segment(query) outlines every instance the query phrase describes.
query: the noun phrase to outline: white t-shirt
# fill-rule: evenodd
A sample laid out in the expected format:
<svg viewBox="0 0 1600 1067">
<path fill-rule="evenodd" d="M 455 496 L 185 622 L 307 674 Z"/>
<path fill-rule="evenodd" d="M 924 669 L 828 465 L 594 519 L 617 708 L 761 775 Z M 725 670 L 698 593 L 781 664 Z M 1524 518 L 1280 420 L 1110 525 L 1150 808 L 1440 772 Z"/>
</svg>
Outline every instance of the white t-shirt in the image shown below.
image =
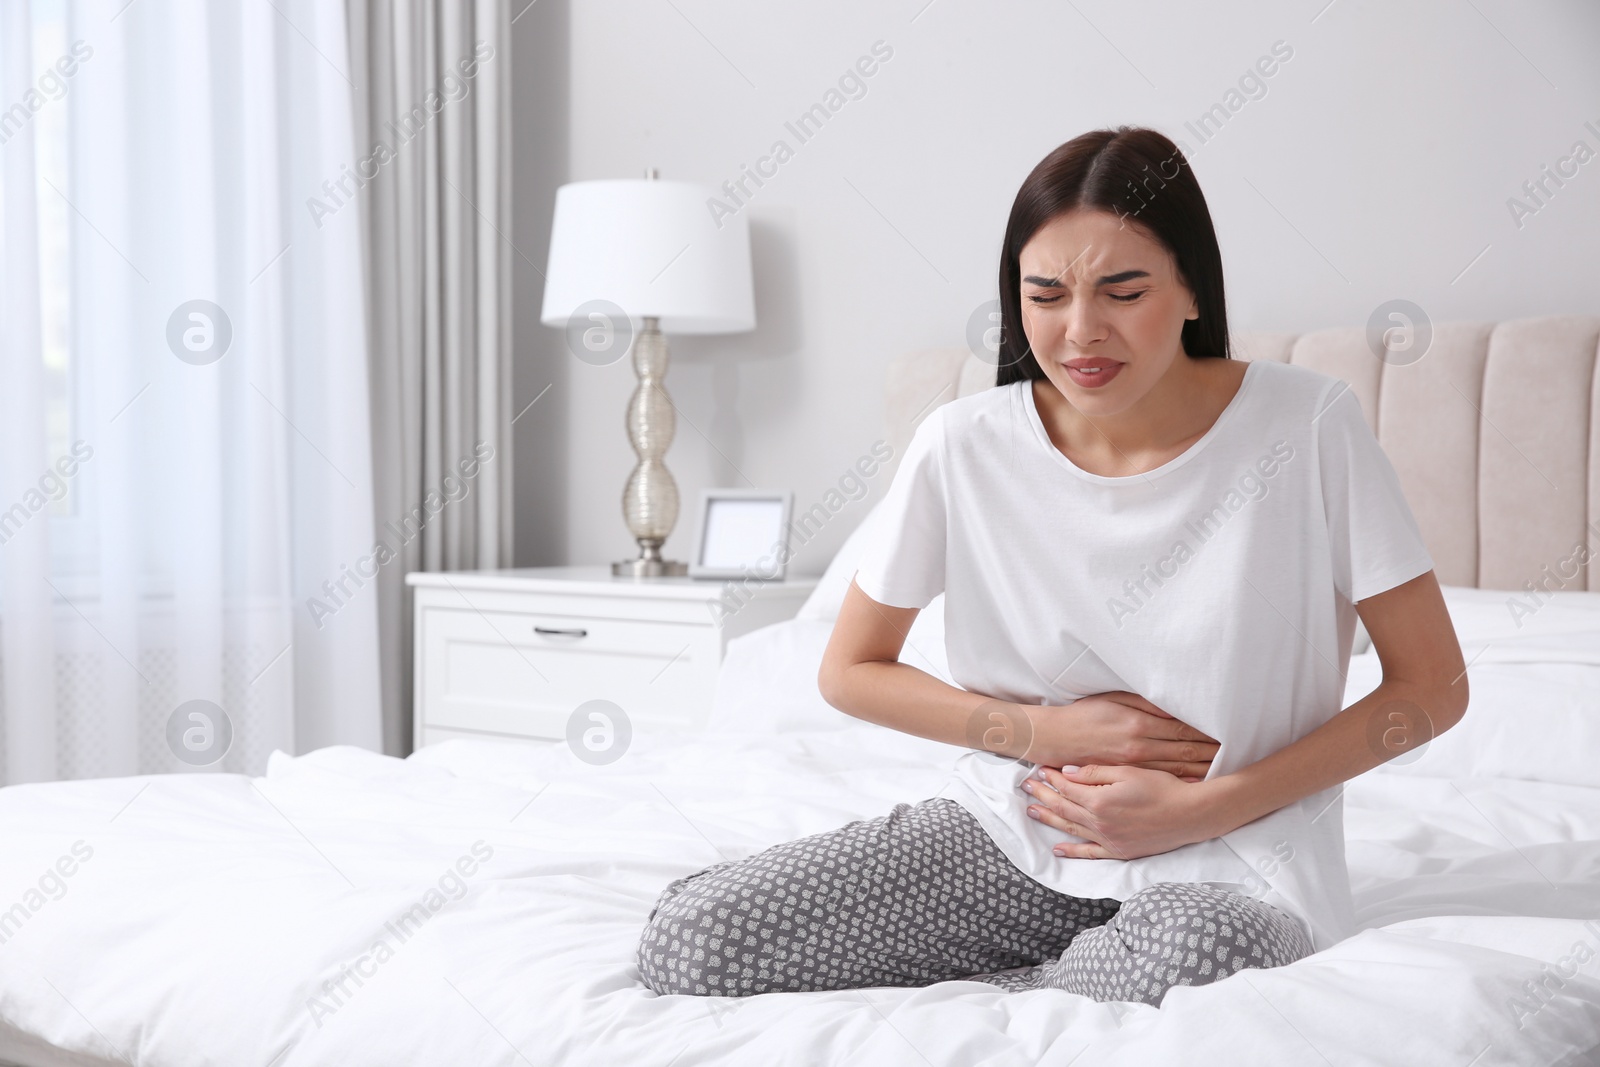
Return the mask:
<svg viewBox="0 0 1600 1067">
<path fill-rule="evenodd" d="M 1433 564 L 1395 475 L 1348 386 L 1336 378 L 1289 364 L 1250 362 L 1237 393 L 1209 431 L 1179 456 L 1143 474 L 1110 478 L 1081 470 L 1053 445 L 1040 419 L 1029 380 L 996 387 L 935 407 L 918 427 L 876 517 L 877 527 L 853 578 L 866 595 L 886 605 L 922 608 L 943 591 L 948 669 L 960 687 L 1008 702 L 1063 705 L 1086 695 L 1125 689 L 1220 741 L 1210 776 L 1238 771 L 1311 732 L 1340 711 L 1356 616 L 1353 604 L 1431 570 Z M 960 758 L 943 794 L 963 804 L 1019 869 L 1051 889 L 1079 897 L 1119 899 L 1158 881 L 1206 882 L 1236 888 L 1302 919 L 1319 951 L 1352 933 L 1353 911 L 1344 854 L 1341 786 L 1320 792 L 1218 838 L 1135 860 L 1061 858 L 1050 850 L 1057 842 L 1082 840 L 1028 818 L 1029 796 L 1017 787 L 1036 765 L 974 750 Z"/>
</svg>

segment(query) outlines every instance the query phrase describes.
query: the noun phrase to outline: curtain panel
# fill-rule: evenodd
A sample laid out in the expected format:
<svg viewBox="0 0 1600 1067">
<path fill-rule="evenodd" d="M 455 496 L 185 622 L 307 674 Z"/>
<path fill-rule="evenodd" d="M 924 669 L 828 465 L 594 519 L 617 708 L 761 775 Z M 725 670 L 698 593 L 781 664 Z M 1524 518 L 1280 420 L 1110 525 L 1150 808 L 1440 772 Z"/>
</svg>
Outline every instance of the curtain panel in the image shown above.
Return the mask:
<svg viewBox="0 0 1600 1067">
<path fill-rule="evenodd" d="M 385 752 L 404 755 L 411 747 L 412 616 L 404 572 L 506 567 L 512 563 L 510 297 L 509 17 L 502 0 L 346 0 L 359 159 L 326 191 L 327 209 L 356 201 L 363 221 L 377 537 L 373 550 L 386 561 L 372 570 L 379 609 Z"/>
</svg>

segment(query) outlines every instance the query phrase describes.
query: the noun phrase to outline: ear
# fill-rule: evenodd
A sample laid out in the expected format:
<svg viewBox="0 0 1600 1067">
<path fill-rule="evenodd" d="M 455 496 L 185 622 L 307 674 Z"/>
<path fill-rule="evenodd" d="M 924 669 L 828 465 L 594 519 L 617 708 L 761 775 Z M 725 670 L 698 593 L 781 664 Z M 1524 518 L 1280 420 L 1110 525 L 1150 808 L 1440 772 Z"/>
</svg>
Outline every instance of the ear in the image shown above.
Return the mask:
<svg viewBox="0 0 1600 1067">
<path fill-rule="evenodd" d="M 1185 316 L 1185 320 L 1193 320 L 1198 319 L 1198 310 L 1197 299 L 1192 296 L 1189 309 Z"/>
</svg>

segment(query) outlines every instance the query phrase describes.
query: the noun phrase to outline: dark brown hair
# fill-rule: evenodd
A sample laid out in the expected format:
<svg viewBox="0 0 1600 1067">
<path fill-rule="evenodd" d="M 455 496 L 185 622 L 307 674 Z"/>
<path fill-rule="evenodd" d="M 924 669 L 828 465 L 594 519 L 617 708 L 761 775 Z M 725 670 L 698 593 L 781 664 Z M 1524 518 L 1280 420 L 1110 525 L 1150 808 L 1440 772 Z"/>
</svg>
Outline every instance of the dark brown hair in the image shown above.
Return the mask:
<svg viewBox="0 0 1600 1067">
<path fill-rule="evenodd" d="M 1171 140 L 1152 129 L 1123 126 L 1086 132 L 1057 147 L 1036 166 L 1020 187 L 1007 222 L 999 271 L 1002 334 L 996 381 L 997 386 L 1046 376 L 1035 359 L 1022 326 L 1019 253 L 1039 229 L 1056 217 L 1076 208 L 1101 209 L 1140 227 L 1169 250 L 1180 276 L 1195 296 L 1199 318 L 1184 321 L 1180 340 L 1189 357 L 1230 357 L 1220 250 L 1204 196 L 1186 158 Z"/>
</svg>

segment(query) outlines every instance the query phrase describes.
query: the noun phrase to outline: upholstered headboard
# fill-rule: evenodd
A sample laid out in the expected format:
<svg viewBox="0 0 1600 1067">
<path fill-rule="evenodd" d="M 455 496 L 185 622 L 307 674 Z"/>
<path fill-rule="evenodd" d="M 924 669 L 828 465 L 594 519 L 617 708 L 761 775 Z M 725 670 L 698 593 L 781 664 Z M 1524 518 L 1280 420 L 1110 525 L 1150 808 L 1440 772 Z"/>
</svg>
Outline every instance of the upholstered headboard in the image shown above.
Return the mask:
<svg viewBox="0 0 1600 1067">
<path fill-rule="evenodd" d="M 1303 365 L 1340 378 L 1352 385 L 1368 421 L 1395 466 L 1444 584 L 1519 591 L 1531 580 L 1556 589 L 1558 566 L 1570 571 L 1589 554 L 1600 555 L 1600 377 L 1597 373 L 1600 318 L 1567 316 L 1488 323 L 1435 323 L 1431 345 L 1421 359 L 1407 365 L 1381 362 L 1369 348 L 1363 328 L 1337 329 L 1304 334 L 1246 333 L 1235 336 L 1236 356 Z M 886 382 L 888 432 L 897 463 L 921 418 L 941 403 L 994 386 L 994 367 L 962 348 L 910 352 L 891 361 Z M 1565 582 L 1563 588 L 1600 590 L 1599 558 Z"/>
</svg>

